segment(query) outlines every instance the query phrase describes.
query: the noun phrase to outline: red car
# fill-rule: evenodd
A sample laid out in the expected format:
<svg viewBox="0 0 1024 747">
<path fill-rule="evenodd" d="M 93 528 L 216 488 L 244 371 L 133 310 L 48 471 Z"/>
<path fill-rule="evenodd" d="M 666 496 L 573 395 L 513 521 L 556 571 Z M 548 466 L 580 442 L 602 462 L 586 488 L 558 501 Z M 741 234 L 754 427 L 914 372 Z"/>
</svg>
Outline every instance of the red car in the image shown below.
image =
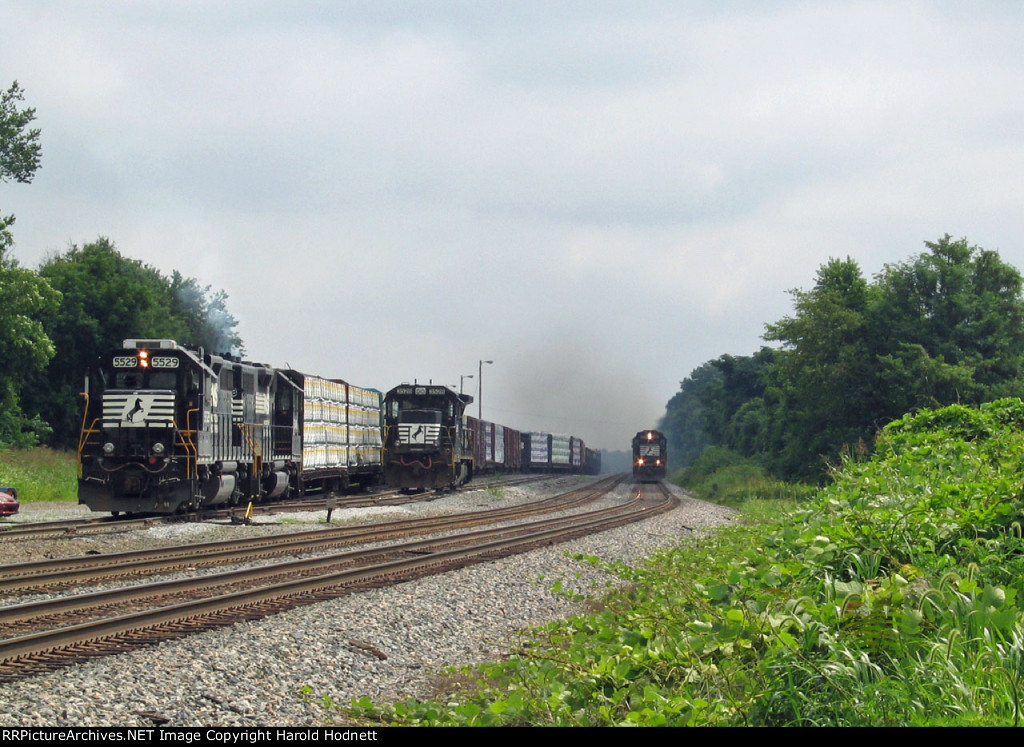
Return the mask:
<svg viewBox="0 0 1024 747">
<path fill-rule="evenodd" d="M 0 486 L 0 516 L 9 516 L 18 513 L 21 505 L 17 499 L 17 489 L 13 487 L 8 487 Z"/>
</svg>

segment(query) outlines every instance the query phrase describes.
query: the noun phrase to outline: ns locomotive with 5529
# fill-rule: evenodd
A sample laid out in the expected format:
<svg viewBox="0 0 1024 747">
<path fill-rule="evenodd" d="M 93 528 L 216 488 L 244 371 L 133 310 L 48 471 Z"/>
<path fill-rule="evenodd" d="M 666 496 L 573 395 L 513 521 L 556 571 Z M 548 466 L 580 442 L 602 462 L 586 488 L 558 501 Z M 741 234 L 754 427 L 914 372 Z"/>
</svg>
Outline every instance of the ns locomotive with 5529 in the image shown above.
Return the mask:
<svg viewBox="0 0 1024 747">
<path fill-rule="evenodd" d="M 118 513 L 166 513 L 280 499 L 313 491 L 343 491 L 351 485 L 368 486 L 380 481 L 380 391 L 305 374 L 187 348 L 169 340 L 129 339 L 121 349 L 101 357 L 86 379 L 86 401 L 79 447 L 79 501 L 95 511 Z"/>
</svg>

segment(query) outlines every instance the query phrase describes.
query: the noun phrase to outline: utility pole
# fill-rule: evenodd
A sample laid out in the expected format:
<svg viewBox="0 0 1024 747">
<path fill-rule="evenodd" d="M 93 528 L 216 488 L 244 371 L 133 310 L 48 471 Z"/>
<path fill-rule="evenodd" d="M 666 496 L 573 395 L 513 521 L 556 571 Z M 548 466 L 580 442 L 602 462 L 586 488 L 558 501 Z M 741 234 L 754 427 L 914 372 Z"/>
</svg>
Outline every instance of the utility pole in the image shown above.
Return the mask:
<svg viewBox="0 0 1024 747">
<path fill-rule="evenodd" d="M 482 421 L 482 366 L 484 363 L 489 364 L 493 364 L 494 360 L 480 360 L 478 370 L 478 419 Z"/>
</svg>

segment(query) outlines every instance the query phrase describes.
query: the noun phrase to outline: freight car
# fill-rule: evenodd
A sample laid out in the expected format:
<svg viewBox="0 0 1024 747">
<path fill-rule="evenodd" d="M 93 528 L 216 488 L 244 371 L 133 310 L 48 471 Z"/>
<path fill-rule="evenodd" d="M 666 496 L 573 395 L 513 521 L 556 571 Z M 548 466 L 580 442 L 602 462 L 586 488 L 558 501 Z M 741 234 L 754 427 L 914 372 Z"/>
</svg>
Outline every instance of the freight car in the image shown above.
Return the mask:
<svg viewBox="0 0 1024 747">
<path fill-rule="evenodd" d="M 584 460 L 586 453 L 584 441 L 572 436 L 538 432 L 529 432 L 522 435 L 522 463 L 524 471 L 541 472 L 585 472 Z"/>
<path fill-rule="evenodd" d="M 465 407 L 474 400 L 470 395 L 460 394 L 443 385 L 400 384 L 384 396 L 384 437 L 382 455 L 385 482 L 389 486 L 405 491 L 453 489 L 469 481 L 474 474 L 473 431 L 464 415 Z"/>
<path fill-rule="evenodd" d="M 163 339 L 128 339 L 121 348 L 101 357 L 86 379 L 86 402 L 78 450 L 79 502 L 93 510 L 119 513 L 169 513 L 215 506 L 229 506 L 301 495 L 308 491 L 344 489 L 353 483 L 365 485 L 380 481 L 380 392 L 224 355 L 212 355 Z"/>
<path fill-rule="evenodd" d="M 656 482 L 665 478 L 667 471 L 667 439 L 661 432 L 653 430 L 639 431 L 632 440 L 632 447 L 633 477 L 636 482 Z"/>
<path fill-rule="evenodd" d="M 472 431 L 473 457 L 473 476 L 520 471 L 522 464 L 521 435 L 519 431 L 509 427 L 466 416 L 467 426 Z"/>
<path fill-rule="evenodd" d="M 353 488 L 364 489 L 379 484 L 382 478 L 381 449 L 381 394 L 378 390 L 354 386 L 340 379 L 325 379 L 288 369 L 284 372 L 303 394 L 303 404 L 299 423 L 302 436 L 302 467 L 299 481 L 302 492 L 345 492 Z"/>
</svg>

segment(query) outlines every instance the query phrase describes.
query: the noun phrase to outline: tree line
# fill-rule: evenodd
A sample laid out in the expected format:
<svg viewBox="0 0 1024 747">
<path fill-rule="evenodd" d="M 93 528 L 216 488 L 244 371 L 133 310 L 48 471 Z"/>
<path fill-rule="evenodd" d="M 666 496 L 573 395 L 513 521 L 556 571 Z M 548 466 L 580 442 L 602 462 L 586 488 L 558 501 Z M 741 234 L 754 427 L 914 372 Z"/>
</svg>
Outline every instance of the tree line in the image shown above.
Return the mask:
<svg viewBox="0 0 1024 747">
<path fill-rule="evenodd" d="M 793 290 L 794 314 L 767 325 L 763 339 L 770 344 L 749 356 L 723 355 L 694 369 L 668 404 L 661 427 L 668 433 L 676 464 L 690 464 L 704 453 L 726 453 L 761 464 L 769 473 L 787 480 L 819 481 L 844 454 L 868 451 L 880 427 L 917 409 L 958 403 L 975 404 L 1024 392 L 1024 304 L 1021 273 L 1001 260 L 999 254 L 947 236 L 925 244 L 927 251 L 886 267 L 869 283 L 854 259 L 832 259 L 819 268 L 811 290 Z"/>
<path fill-rule="evenodd" d="M 21 267 L 12 254 L 14 215 L 0 216 L 0 444 L 0 448 L 44 443 L 61 449 L 77 446 L 83 376 L 101 354 L 117 347 L 127 338 L 166 338 L 220 352 L 242 352 L 242 342 L 236 331 L 237 321 L 227 309 L 227 295 L 175 271 L 169 276 L 137 260 L 123 256 L 109 239 L 103 238 L 47 258 L 36 271 Z M 0 94 L 0 182 L 30 183 L 41 164 L 40 130 L 31 127 L 36 110 L 21 106 L 24 95 L 17 82 Z"/>
</svg>

